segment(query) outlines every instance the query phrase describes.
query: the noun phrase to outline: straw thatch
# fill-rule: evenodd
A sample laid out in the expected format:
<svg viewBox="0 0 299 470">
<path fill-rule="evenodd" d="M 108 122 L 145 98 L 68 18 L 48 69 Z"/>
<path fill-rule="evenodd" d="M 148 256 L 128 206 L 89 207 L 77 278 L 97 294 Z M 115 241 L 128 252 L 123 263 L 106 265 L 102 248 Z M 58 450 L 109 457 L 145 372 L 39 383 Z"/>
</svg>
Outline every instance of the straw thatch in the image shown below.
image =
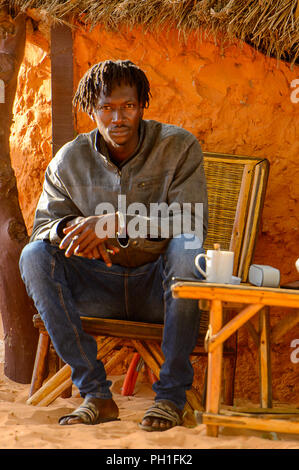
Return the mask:
<svg viewBox="0 0 299 470">
<path fill-rule="evenodd" d="M 148 30 L 153 30 L 169 28 L 177 28 L 183 38 L 193 31 L 202 29 L 210 31 L 217 37 L 232 39 L 240 39 L 250 44 L 266 54 L 297 63 L 299 59 L 299 0 L 134 0 L 50 0 L 46 1 L 36 0 L 0 0 L 0 6 L 7 5 L 14 11 L 32 9 L 41 9 L 51 15 L 54 20 L 69 22 L 76 21 L 93 26 L 99 23 L 103 24 L 106 28 L 114 30 L 124 25 L 131 26 L 139 25 Z"/>
</svg>

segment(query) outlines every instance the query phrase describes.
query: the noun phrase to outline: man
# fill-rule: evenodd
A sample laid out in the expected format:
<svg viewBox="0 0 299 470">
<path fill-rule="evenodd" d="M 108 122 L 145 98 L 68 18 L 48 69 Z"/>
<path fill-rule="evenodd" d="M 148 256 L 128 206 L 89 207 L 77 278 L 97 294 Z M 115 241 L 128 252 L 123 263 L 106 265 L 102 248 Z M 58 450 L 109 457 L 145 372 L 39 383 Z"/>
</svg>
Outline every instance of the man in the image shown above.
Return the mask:
<svg viewBox="0 0 299 470">
<path fill-rule="evenodd" d="M 82 330 L 80 316 L 102 316 L 109 318 L 164 323 L 163 352 L 166 360 L 161 368 L 160 379 L 152 386 L 156 394 L 154 405 L 145 414 L 140 426 L 147 431 L 161 431 L 182 423 L 182 413 L 186 400 L 185 391 L 192 386 L 193 372 L 189 357 L 196 343 L 199 325 L 199 314 L 196 301 L 172 298 L 170 287 L 173 276 L 197 278 L 194 256 L 201 251 L 207 228 L 207 198 L 202 153 L 195 136 L 179 127 L 143 120 L 143 110 L 149 105 L 150 87 L 145 73 L 130 61 L 105 61 L 92 67 L 81 80 L 74 98 L 74 105 L 79 106 L 93 119 L 97 126 L 92 132 L 81 135 L 61 148 L 47 168 L 43 190 L 37 207 L 31 240 L 21 253 L 20 268 L 28 293 L 32 297 L 48 331 L 57 352 L 72 369 L 72 379 L 84 399 L 83 404 L 71 414 L 60 419 L 62 425 L 81 423 L 94 424 L 118 418 L 118 409 L 110 391 L 111 382 L 107 380 L 102 362 L 96 359 L 97 349 L 95 340 Z M 190 224 L 182 233 L 181 227 L 182 205 L 186 210 L 196 231 Z M 151 213 L 158 203 L 161 211 Z M 202 210 L 197 212 L 198 204 Z"/>
</svg>

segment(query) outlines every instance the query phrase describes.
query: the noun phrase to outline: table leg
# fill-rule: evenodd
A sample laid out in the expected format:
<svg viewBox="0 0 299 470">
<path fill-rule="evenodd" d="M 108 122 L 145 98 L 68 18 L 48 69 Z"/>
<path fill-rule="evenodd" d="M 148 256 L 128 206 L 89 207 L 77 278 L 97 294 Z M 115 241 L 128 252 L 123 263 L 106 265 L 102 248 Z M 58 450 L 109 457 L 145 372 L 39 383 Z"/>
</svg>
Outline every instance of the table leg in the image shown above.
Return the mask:
<svg viewBox="0 0 299 470">
<path fill-rule="evenodd" d="M 260 383 L 260 404 L 262 408 L 272 408 L 272 392 L 271 369 L 270 342 L 270 336 L 269 313 L 269 307 L 264 307 L 259 314 L 259 333 L 260 337 L 259 342 L 259 361 Z"/>
<path fill-rule="evenodd" d="M 208 353 L 208 371 L 207 390 L 206 409 L 207 413 L 218 413 L 219 411 L 221 388 L 222 362 L 222 357 L 223 343 L 222 343 L 211 352 Z M 210 328 L 211 336 L 215 334 L 222 328 L 222 303 L 218 300 L 212 300 L 210 314 Z M 207 436 L 218 437 L 218 425 L 207 425 Z"/>
</svg>

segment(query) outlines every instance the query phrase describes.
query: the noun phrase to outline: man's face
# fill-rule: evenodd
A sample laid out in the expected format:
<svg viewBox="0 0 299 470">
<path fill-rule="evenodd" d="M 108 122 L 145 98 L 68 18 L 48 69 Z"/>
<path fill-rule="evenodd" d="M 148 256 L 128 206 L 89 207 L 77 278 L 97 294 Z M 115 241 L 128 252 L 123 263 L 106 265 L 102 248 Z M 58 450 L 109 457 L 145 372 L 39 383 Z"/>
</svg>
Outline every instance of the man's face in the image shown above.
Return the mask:
<svg viewBox="0 0 299 470">
<path fill-rule="evenodd" d="M 93 111 L 92 116 L 112 155 L 117 156 L 121 154 L 123 158 L 128 158 L 134 151 L 138 143 L 139 137 L 138 131 L 140 120 L 143 115 L 143 109 L 139 102 L 136 86 L 131 87 L 131 86 L 124 84 L 113 88 L 110 96 L 106 96 L 102 91 L 97 103 Z"/>
</svg>

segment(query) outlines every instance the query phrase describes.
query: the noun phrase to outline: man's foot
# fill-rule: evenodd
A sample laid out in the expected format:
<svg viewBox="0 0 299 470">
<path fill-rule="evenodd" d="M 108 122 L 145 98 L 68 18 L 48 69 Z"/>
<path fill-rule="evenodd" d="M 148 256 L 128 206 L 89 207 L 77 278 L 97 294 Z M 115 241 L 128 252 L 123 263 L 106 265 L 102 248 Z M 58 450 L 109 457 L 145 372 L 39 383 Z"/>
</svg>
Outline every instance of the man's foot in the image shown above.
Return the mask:
<svg viewBox="0 0 299 470">
<path fill-rule="evenodd" d="M 174 405 L 171 401 L 166 400 L 156 401 L 152 407 L 148 409 L 144 416 L 142 421 L 139 425 L 141 429 L 148 431 L 165 431 L 175 426 L 182 424 L 183 412 Z"/>
<path fill-rule="evenodd" d="M 113 399 L 102 399 L 98 398 L 86 397 L 83 402 L 75 411 L 68 415 L 63 416 L 59 419 L 59 424 L 63 425 L 82 424 L 87 424 L 92 425 L 110 421 L 117 420 L 119 413 L 118 407 L 117 406 Z"/>
</svg>

